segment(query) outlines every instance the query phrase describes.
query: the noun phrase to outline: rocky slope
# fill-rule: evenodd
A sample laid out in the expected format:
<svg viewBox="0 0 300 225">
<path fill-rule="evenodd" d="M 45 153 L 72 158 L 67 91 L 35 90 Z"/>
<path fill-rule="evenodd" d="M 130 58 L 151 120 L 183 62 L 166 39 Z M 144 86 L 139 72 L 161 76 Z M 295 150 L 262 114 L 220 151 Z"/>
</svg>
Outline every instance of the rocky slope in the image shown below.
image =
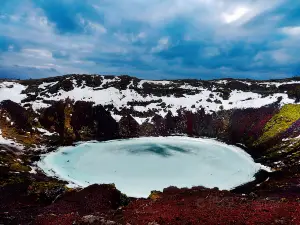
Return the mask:
<svg viewBox="0 0 300 225">
<path fill-rule="evenodd" d="M 39 224 L 71 224 L 75 221 L 79 224 L 99 224 L 267 224 L 296 224 L 299 220 L 300 175 L 299 171 L 300 151 L 300 78 L 295 78 L 280 80 L 263 81 L 226 79 L 209 81 L 193 80 L 159 81 L 147 81 L 127 76 L 70 75 L 38 80 L 0 80 L 0 170 L 1 174 L 0 189 L 0 225 L 2 218 L 4 224 L 32 223 Z M 165 192 L 152 194 L 149 199 L 136 200 L 125 197 L 112 186 L 92 186 L 80 192 L 66 188 L 64 182 L 49 178 L 34 169 L 33 165 L 41 152 L 48 151 L 62 145 L 69 145 L 77 141 L 100 140 L 146 136 L 173 135 L 180 134 L 198 137 L 202 136 L 214 138 L 243 147 L 257 161 L 272 168 L 273 173 L 259 172 L 256 181 L 237 188 L 229 193 L 199 188 L 182 190 L 172 189 Z M 88 211 L 83 204 L 93 204 L 93 192 L 98 193 L 100 203 Z M 215 212 L 217 217 L 209 217 L 208 212 Z M 116 202 L 114 206 L 106 206 L 109 202 Z M 253 212 L 248 211 L 249 206 L 254 208 Z M 225 205 L 219 204 L 225 200 Z"/>
</svg>

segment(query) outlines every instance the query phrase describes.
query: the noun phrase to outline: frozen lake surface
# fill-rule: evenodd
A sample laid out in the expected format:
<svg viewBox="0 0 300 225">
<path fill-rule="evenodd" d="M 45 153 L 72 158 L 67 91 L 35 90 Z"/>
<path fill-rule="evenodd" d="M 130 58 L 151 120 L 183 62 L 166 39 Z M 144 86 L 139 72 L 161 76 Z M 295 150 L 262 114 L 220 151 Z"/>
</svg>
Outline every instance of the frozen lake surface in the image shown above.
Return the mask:
<svg viewBox="0 0 300 225">
<path fill-rule="evenodd" d="M 84 187 L 96 183 L 114 183 L 118 189 L 129 196 L 136 197 L 148 197 L 152 190 L 157 190 L 161 191 L 168 186 L 186 187 L 199 186 L 201 185 L 210 188 L 217 187 L 221 189 L 230 189 L 254 179 L 254 175 L 262 166 L 254 162 L 250 155 L 243 151 L 242 149 L 209 139 L 178 137 L 152 137 L 110 141 L 104 142 L 90 142 L 80 143 L 76 146 L 62 147 L 55 152 L 50 153 L 44 156 L 38 164 L 39 167 L 49 175 L 55 175 L 76 185 Z"/>
</svg>

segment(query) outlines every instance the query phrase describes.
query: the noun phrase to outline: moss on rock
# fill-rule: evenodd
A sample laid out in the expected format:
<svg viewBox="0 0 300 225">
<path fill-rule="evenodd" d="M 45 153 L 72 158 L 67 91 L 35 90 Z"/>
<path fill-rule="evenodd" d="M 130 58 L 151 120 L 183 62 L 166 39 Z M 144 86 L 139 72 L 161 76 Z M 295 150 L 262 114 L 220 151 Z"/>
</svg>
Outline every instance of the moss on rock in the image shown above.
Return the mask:
<svg viewBox="0 0 300 225">
<path fill-rule="evenodd" d="M 16 163 L 12 163 L 10 166 L 10 169 L 17 172 L 27 172 L 31 171 L 31 168 L 29 166 L 23 165 L 18 162 L 14 162 Z"/>
<path fill-rule="evenodd" d="M 33 182 L 29 187 L 28 185 L 28 194 L 31 195 L 37 196 L 37 199 L 42 202 L 49 202 L 49 203 L 56 199 L 57 197 L 58 196 L 68 191 L 70 191 L 70 188 L 69 188 L 62 182 L 54 180 L 50 180 L 52 181 L 37 181 Z"/>
<path fill-rule="evenodd" d="M 121 193 L 120 200 L 120 205 L 123 206 L 127 206 L 130 202 L 130 198 L 125 194 Z"/>
<path fill-rule="evenodd" d="M 11 164 L 13 162 L 14 158 L 10 155 L 2 153 L 0 153 L 0 164 Z"/>
<path fill-rule="evenodd" d="M 266 142 L 280 134 L 289 128 L 293 123 L 299 119 L 300 119 L 300 105 L 290 104 L 283 106 L 279 112 L 272 117 L 270 121 L 266 124 L 263 130 L 263 134 L 262 135 L 254 145 L 258 145 Z"/>
<path fill-rule="evenodd" d="M 19 174 L 9 174 L 8 176 L 4 177 L 3 176 L 0 180 L 0 187 L 6 186 L 7 185 L 18 184 L 26 182 L 27 178 L 23 176 L 19 176 Z"/>
<path fill-rule="evenodd" d="M 33 182 L 32 185 L 31 184 L 29 188 L 32 192 L 37 193 L 42 193 L 50 189 L 57 188 L 57 187 L 61 187 L 65 188 L 65 184 L 61 183 L 62 182 L 52 181 L 42 181 L 40 182 Z"/>
<path fill-rule="evenodd" d="M 160 198 L 161 198 L 162 193 L 158 191 L 151 191 L 151 193 L 148 198 L 152 200 L 156 200 Z"/>
</svg>

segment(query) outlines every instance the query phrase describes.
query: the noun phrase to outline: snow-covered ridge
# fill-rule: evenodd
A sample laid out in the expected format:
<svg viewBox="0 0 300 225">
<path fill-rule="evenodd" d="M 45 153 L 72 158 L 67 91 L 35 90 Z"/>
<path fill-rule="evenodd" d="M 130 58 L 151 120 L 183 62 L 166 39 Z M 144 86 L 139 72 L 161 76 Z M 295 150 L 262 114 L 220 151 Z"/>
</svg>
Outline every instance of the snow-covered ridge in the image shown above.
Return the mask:
<svg viewBox="0 0 300 225">
<path fill-rule="evenodd" d="M 155 113 L 164 116 L 170 111 L 176 116 L 178 110 L 182 109 L 195 112 L 202 108 L 208 113 L 236 108 L 257 108 L 277 102 L 282 105 L 290 103 L 295 103 L 295 98 L 289 95 L 289 89 L 284 86 L 295 85 L 300 85 L 300 79 L 291 79 L 270 81 L 232 80 L 233 79 L 206 81 L 186 80 L 160 81 L 140 80 L 136 78 L 125 76 L 114 77 L 110 76 L 84 75 L 67 76 L 40 80 L 24 81 L 8 81 L 0 82 L 0 102 L 4 100 L 11 100 L 21 104 L 23 107 L 31 107 L 36 111 L 49 106 L 52 101 L 56 101 L 63 100 L 67 98 L 77 101 L 88 101 L 105 106 L 112 106 L 111 115 L 118 121 L 121 117 L 120 112 L 125 109 L 133 113 L 134 118 L 141 124 L 148 118 Z M 281 86 L 286 88 L 278 88 Z"/>
<path fill-rule="evenodd" d="M 288 82 L 281 83 L 279 82 L 263 82 L 259 84 L 264 85 L 266 85 L 268 87 L 272 86 L 276 86 L 277 88 L 282 85 L 298 84 L 300 84 L 300 81 L 290 81 Z"/>
</svg>

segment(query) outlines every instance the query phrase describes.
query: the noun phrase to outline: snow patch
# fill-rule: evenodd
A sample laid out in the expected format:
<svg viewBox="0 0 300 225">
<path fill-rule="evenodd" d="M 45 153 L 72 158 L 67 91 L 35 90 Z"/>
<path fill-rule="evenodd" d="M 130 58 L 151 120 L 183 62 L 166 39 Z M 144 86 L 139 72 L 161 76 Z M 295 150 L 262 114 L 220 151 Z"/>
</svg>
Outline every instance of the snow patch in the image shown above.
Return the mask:
<svg viewBox="0 0 300 225">
<path fill-rule="evenodd" d="M 148 119 L 150 118 L 133 117 L 137 122 L 140 126 L 141 125 Z"/>
<path fill-rule="evenodd" d="M 52 133 L 45 129 L 41 128 L 36 128 L 39 132 L 46 136 L 52 136 L 58 134 L 55 132 Z"/>
<path fill-rule="evenodd" d="M 9 100 L 13 101 L 17 103 L 21 103 L 21 99 L 22 100 L 28 96 L 26 94 L 22 94 L 20 93 L 26 89 L 27 88 L 23 85 L 19 84 L 15 82 L 3 82 L 1 83 L 0 84 L 0 102 L 5 100 Z"/>
<path fill-rule="evenodd" d="M 59 81 L 54 82 L 48 82 L 50 83 L 44 82 L 40 85 L 39 86 L 38 88 L 41 89 L 45 89 L 53 86 L 59 83 L 58 82 Z"/>
</svg>

